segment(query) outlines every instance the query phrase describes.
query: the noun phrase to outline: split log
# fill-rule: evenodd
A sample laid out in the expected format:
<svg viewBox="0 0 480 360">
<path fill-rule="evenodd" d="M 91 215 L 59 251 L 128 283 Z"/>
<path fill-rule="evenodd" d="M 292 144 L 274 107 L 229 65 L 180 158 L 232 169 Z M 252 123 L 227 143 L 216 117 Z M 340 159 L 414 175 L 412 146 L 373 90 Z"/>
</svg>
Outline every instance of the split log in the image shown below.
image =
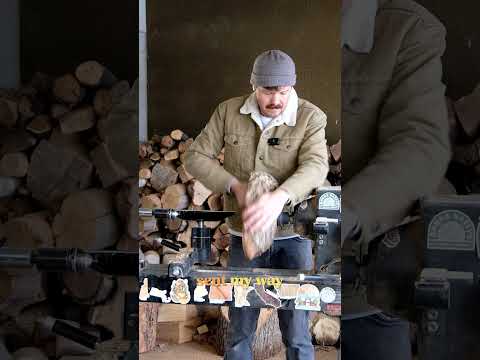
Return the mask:
<svg viewBox="0 0 480 360">
<path fill-rule="evenodd" d="M 193 179 L 193 176 L 189 173 L 187 171 L 184 165 L 182 163 L 177 169 L 178 174 L 182 183 L 186 183 Z"/>
<path fill-rule="evenodd" d="M 139 145 L 139 156 L 142 160 L 147 157 L 147 144 L 141 143 Z"/>
<path fill-rule="evenodd" d="M 310 323 L 310 328 L 313 336 L 315 337 L 316 343 L 322 346 L 331 346 L 335 345 L 338 341 L 340 336 L 340 318 L 332 317 L 320 312 L 316 312 L 313 317 L 312 321 Z"/>
<path fill-rule="evenodd" d="M 182 130 L 178 129 L 175 130 L 174 130 L 170 133 L 170 137 L 175 140 L 178 141 L 184 141 L 188 139 L 188 135 L 185 134 Z"/>
<path fill-rule="evenodd" d="M 29 125 L 25 128 L 34 134 L 39 135 L 43 135 L 50 132 L 52 129 L 52 125 L 49 117 L 45 115 L 40 115 L 33 118 L 33 120 L 28 124 Z"/>
<path fill-rule="evenodd" d="M 18 117 L 18 106 L 16 102 L 6 99 L 0 98 L 0 127 L 8 128 L 12 128 L 16 125 Z"/>
<path fill-rule="evenodd" d="M 151 160 L 156 162 L 161 160 L 161 155 L 157 152 L 155 152 L 150 155 L 150 160 Z"/>
<path fill-rule="evenodd" d="M 0 160 L 0 176 L 20 177 L 19 178 L 23 177 L 27 174 L 29 165 L 28 158 L 25 154 L 21 152 L 13 153 L 5 154 Z"/>
<path fill-rule="evenodd" d="M 143 208 L 151 208 L 149 209 L 157 208 L 161 208 L 162 204 L 160 194 L 150 194 L 152 195 L 143 196 L 140 200 L 142 209 Z"/>
<path fill-rule="evenodd" d="M 140 161 L 139 168 L 142 169 L 151 169 L 153 167 L 154 163 L 154 162 L 149 159 L 144 159 Z"/>
<path fill-rule="evenodd" d="M 185 153 L 188 149 L 193 143 L 193 138 L 190 138 L 184 141 L 181 141 L 178 145 L 178 149 L 180 153 Z"/>
<path fill-rule="evenodd" d="M 112 193 L 104 190 L 95 188 L 70 194 L 63 202 L 60 212 L 56 215 L 53 224 L 53 229 L 56 240 L 57 247 L 64 248 L 80 248 L 96 250 L 100 249 L 104 249 L 115 244 L 120 237 L 120 231 L 117 217 L 115 213 Z"/>
<path fill-rule="evenodd" d="M 31 134 L 24 130 L 18 129 L 3 129 L 0 132 L 0 155 L 8 153 L 19 152 L 27 150 L 31 148 L 35 145 L 37 141 L 35 137 Z"/>
<path fill-rule="evenodd" d="M 182 232 L 177 234 L 177 241 L 183 242 L 183 243 L 187 245 L 186 249 L 190 249 L 191 247 L 191 239 L 192 227 L 189 223 L 185 231 Z"/>
<path fill-rule="evenodd" d="M 207 227 L 213 229 L 217 228 L 220 225 L 221 221 L 205 221 L 204 223 L 205 227 Z"/>
<path fill-rule="evenodd" d="M 111 110 L 113 106 L 113 101 L 111 92 L 107 89 L 99 89 L 96 93 L 94 98 L 93 105 L 95 112 L 98 116 L 103 117 L 107 115 Z"/>
<path fill-rule="evenodd" d="M 222 194 L 218 193 L 213 193 L 208 197 L 207 202 L 210 210 L 214 211 L 218 211 L 223 209 L 222 196 Z"/>
<path fill-rule="evenodd" d="M 163 208 L 180 209 L 186 209 L 190 202 L 190 200 L 187 194 L 186 188 L 184 184 L 176 184 L 167 187 L 161 199 Z"/>
<path fill-rule="evenodd" d="M 33 110 L 33 104 L 31 100 L 26 96 L 22 96 L 18 104 L 18 111 L 22 120 L 27 120 L 35 116 L 35 112 Z"/>
<path fill-rule="evenodd" d="M 61 101 L 67 104 L 75 105 L 79 103 L 84 99 L 85 91 L 75 77 L 71 74 L 67 74 L 55 80 L 53 86 L 53 93 L 56 98 Z"/>
<path fill-rule="evenodd" d="M 211 247 L 211 252 L 209 260 L 206 263 L 206 264 L 211 265 L 215 265 L 219 262 L 220 258 L 220 254 L 218 249 L 212 244 Z"/>
<path fill-rule="evenodd" d="M 28 214 L 21 217 L 13 218 L 3 225 L 4 236 L 6 240 L 6 246 L 13 248 L 31 249 L 41 247 L 49 248 L 54 246 L 54 241 L 52 231 L 45 212 L 38 212 L 36 213 Z"/>
<path fill-rule="evenodd" d="M 68 134 L 74 133 L 90 129 L 95 125 L 96 118 L 95 113 L 93 107 L 89 106 L 84 106 L 68 113 L 63 116 L 59 119 L 61 129 L 63 133 Z"/>
<path fill-rule="evenodd" d="M 224 234 L 229 234 L 229 227 L 227 223 L 223 223 L 219 226 L 219 230 Z"/>
<path fill-rule="evenodd" d="M 164 156 L 164 159 L 167 161 L 171 161 L 175 160 L 179 158 L 179 153 L 177 149 L 176 149 L 168 151 Z"/>
<path fill-rule="evenodd" d="M 57 119 L 61 118 L 63 115 L 67 114 L 70 110 L 71 109 L 67 106 L 63 104 L 53 104 L 51 107 L 50 114 L 52 118 Z"/>
<path fill-rule="evenodd" d="M 341 141 L 340 139 L 337 143 L 331 146 L 330 147 L 330 153 L 334 162 L 336 163 L 340 161 L 341 157 Z"/>
<path fill-rule="evenodd" d="M 128 82 L 129 81 L 123 80 L 124 81 L 119 81 L 113 85 L 113 86 L 110 90 L 113 105 L 120 104 L 124 96 L 128 94 L 130 90 L 130 86 Z"/>
<path fill-rule="evenodd" d="M 78 66 L 75 72 L 76 77 L 83 85 L 91 87 L 103 86 L 104 87 L 112 87 L 117 81 L 114 75 L 104 66 L 96 61 L 86 61 Z"/>
<path fill-rule="evenodd" d="M 91 157 L 101 181 L 104 188 L 107 188 L 123 180 L 129 176 L 128 172 L 119 164 L 116 163 L 111 154 L 109 149 L 105 143 L 102 143 L 94 149 L 91 153 Z"/>
<path fill-rule="evenodd" d="M 454 106 L 458 117 L 458 120 L 463 130 L 467 136 L 471 139 L 475 139 L 479 133 L 480 129 L 480 119 L 478 115 L 478 105 L 480 102 L 480 84 L 472 93 L 462 98 L 455 102 Z"/>
<path fill-rule="evenodd" d="M 148 168 L 144 168 L 139 170 L 139 178 L 144 179 L 150 179 L 152 174 L 150 169 Z"/>
<path fill-rule="evenodd" d="M 160 151 L 160 155 L 164 156 L 169 150 L 168 148 L 161 148 Z"/>
<path fill-rule="evenodd" d="M 188 224 L 189 223 L 180 219 L 174 219 L 172 220 L 168 220 L 166 221 L 166 225 L 169 231 L 175 233 L 181 232 L 185 230 L 187 228 Z"/>
<path fill-rule="evenodd" d="M 170 166 L 166 164 L 159 163 L 154 166 L 152 170 L 152 176 L 150 180 L 151 184 L 154 189 L 158 191 L 162 191 L 169 186 L 173 185 L 177 182 L 178 174 L 175 169 Z"/>
<path fill-rule="evenodd" d="M 193 180 L 188 186 L 189 194 L 190 195 L 192 199 L 192 203 L 195 205 L 202 205 L 212 193 L 212 191 L 205 187 L 201 182 L 197 180 Z"/>
<path fill-rule="evenodd" d="M 161 141 L 161 145 L 166 148 L 171 149 L 175 144 L 175 140 L 173 140 L 171 136 L 167 135 L 165 136 L 163 136 Z"/>
</svg>

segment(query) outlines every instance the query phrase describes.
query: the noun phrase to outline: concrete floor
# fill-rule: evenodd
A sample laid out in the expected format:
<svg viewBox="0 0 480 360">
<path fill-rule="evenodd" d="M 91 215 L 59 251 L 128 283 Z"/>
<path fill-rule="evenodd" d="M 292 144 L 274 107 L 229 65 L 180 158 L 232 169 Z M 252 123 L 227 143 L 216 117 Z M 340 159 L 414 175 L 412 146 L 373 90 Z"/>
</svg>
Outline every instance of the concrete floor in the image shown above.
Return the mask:
<svg viewBox="0 0 480 360">
<path fill-rule="evenodd" d="M 142 354 L 140 354 L 140 360 L 216 360 L 220 360 L 223 358 L 217 355 L 212 347 L 208 345 L 195 342 L 190 342 L 179 345 L 173 345 L 167 344 L 161 345 L 154 351 Z M 333 348 L 327 348 L 325 349 L 317 349 L 315 360 L 336 360 L 337 351 Z M 285 353 L 281 353 L 276 356 L 266 360 L 286 360 Z"/>
</svg>

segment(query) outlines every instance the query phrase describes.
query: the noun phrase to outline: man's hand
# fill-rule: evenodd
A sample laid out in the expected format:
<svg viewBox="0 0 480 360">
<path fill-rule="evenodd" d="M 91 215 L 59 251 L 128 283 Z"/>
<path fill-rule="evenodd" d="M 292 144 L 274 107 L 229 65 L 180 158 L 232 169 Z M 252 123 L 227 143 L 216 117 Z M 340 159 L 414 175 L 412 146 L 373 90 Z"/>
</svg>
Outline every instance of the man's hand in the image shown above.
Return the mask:
<svg viewBox="0 0 480 360">
<path fill-rule="evenodd" d="M 283 208 L 289 197 L 288 193 L 278 188 L 277 190 L 264 194 L 242 211 L 242 218 L 245 231 L 249 233 L 260 231 L 266 231 L 272 224 L 276 223 L 277 219 L 281 213 Z"/>
<path fill-rule="evenodd" d="M 234 178 L 231 183 L 230 188 L 231 191 L 235 196 L 240 209 L 244 209 L 246 202 L 246 196 L 248 185 L 247 183 L 240 182 L 240 181 L 235 178 Z"/>
</svg>

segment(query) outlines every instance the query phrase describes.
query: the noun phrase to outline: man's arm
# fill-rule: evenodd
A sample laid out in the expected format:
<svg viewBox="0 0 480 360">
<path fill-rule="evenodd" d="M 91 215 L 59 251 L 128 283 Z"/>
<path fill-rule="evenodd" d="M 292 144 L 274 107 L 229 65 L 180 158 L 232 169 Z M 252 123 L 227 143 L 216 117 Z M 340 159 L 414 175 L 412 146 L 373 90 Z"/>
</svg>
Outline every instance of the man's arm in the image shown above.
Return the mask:
<svg viewBox="0 0 480 360">
<path fill-rule="evenodd" d="M 427 25 L 419 19 L 406 35 L 399 53 L 390 89 L 379 115 L 378 138 L 378 150 L 375 156 L 364 169 L 342 187 L 342 203 L 344 215 L 357 219 L 358 223 L 352 222 L 359 230 L 359 238 L 364 245 L 401 222 L 418 199 L 434 191 L 440 182 L 446 170 L 450 156 L 447 113 L 444 97 L 444 86 L 441 81 L 442 75 L 441 57 L 445 48 L 445 32 L 441 24 Z M 342 229 L 342 235 L 352 229 Z"/>
<path fill-rule="evenodd" d="M 223 115 L 221 105 L 215 111 L 210 120 L 206 126 L 197 137 L 193 143 L 186 152 L 185 161 L 184 165 L 187 171 L 213 192 L 223 193 L 234 178 L 233 175 L 226 171 L 218 162 L 217 157 L 224 145 L 224 124 L 225 120 Z"/>
</svg>

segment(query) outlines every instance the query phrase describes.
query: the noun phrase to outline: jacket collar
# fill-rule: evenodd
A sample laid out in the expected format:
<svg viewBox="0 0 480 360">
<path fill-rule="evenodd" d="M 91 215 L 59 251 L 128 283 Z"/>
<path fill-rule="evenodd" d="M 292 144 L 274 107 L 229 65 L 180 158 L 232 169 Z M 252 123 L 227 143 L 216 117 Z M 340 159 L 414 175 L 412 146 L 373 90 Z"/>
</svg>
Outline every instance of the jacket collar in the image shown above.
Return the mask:
<svg viewBox="0 0 480 360">
<path fill-rule="evenodd" d="M 288 126 L 295 126 L 296 124 L 298 105 L 298 96 L 294 88 L 292 87 L 291 91 L 286 108 L 278 117 L 274 118 L 271 122 L 265 129 L 284 124 Z M 260 119 L 261 115 L 259 109 L 254 91 L 246 100 L 242 107 L 240 109 L 240 113 L 244 115 L 250 114 L 251 118 L 262 128 L 262 123 Z"/>
<path fill-rule="evenodd" d="M 375 19 L 378 6 L 378 0 L 351 0 L 349 1 L 344 1 L 344 6 L 342 6 L 341 42 L 342 46 L 346 46 L 353 51 L 361 53 L 368 53 L 372 50 L 374 42 Z"/>
</svg>

